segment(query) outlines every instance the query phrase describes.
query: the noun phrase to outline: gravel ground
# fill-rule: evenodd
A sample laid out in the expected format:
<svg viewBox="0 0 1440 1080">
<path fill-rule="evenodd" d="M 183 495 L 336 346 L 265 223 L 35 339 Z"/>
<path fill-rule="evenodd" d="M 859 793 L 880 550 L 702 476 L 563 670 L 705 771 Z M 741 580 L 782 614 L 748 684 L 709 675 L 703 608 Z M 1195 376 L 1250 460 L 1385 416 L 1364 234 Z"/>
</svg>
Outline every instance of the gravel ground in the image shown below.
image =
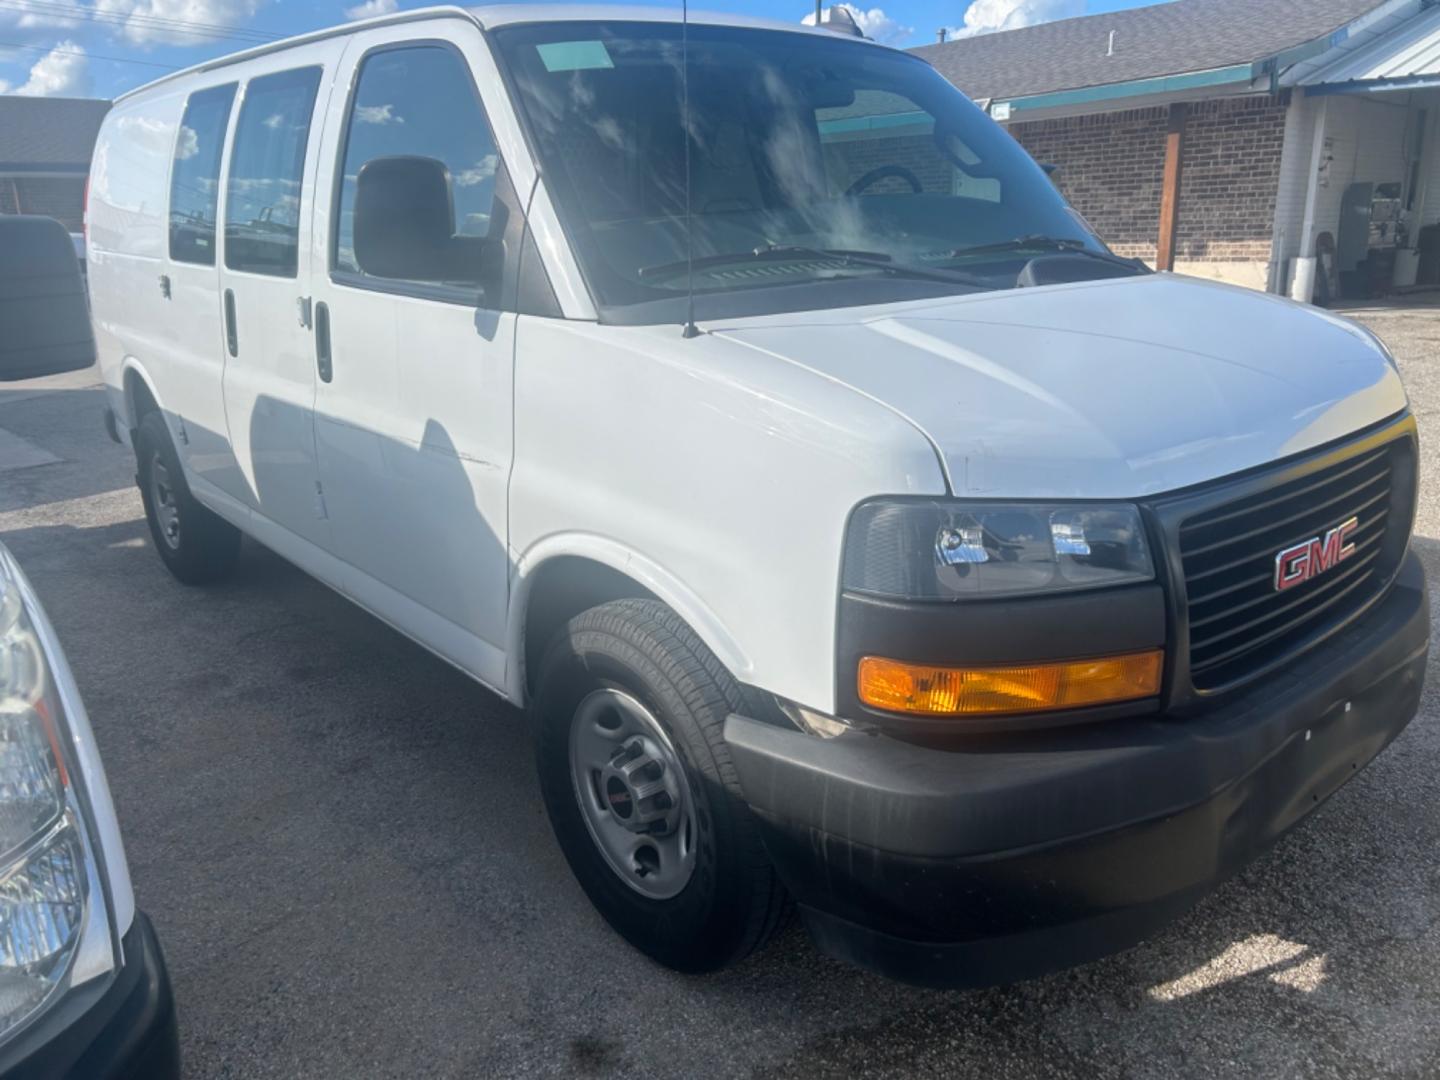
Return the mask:
<svg viewBox="0 0 1440 1080">
<path fill-rule="evenodd" d="M 255 544 L 247 546 L 240 575 L 222 588 L 189 591 L 170 579 L 149 546 L 129 459 L 100 433 L 101 396 L 89 377 L 52 382 L 44 393 L 0 387 L 0 429 L 55 457 L 0 472 L 0 535 L 26 567 L 62 636 L 87 701 L 115 794 L 140 905 L 152 915 L 167 953 L 178 999 L 187 1072 L 193 1077 L 418 1076 L 944 1076 L 948 1077 L 1433 1076 L 1440 1072 L 1440 733 L 1440 679 L 1432 668 L 1421 716 L 1389 750 L 1276 848 L 1149 944 L 1080 970 L 1006 989 L 965 993 L 920 992 L 825 960 L 794 927 L 766 954 L 715 978 L 685 978 L 653 967 L 610 935 L 569 876 L 542 814 L 522 716 Z M 1426 459 L 1416 543 L 1433 581 L 1440 580 L 1440 428 L 1440 309 L 1362 313 L 1398 353 L 1419 416 Z M 14 441 L 0 443 L 0 460 L 19 461 Z"/>
</svg>

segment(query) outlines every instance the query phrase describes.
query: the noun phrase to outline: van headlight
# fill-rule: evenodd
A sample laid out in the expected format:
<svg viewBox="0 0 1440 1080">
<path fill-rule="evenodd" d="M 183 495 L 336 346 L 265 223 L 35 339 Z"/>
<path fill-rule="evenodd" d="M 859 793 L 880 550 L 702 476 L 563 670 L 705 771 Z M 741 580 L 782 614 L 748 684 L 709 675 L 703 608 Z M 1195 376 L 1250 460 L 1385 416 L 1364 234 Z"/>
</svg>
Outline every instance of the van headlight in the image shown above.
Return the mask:
<svg viewBox="0 0 1440 1080">
<path fill-rule="evenodd" d="M 844 589 L 889 598 L 915 600 L 964 600 L 1080 590 L 1153 580 L 1154 570 L 1139 511 L 1131 504 L 1018 503 L 899 499 L 865 502 L 853 512 L 847 532 L 842 580 Z"/>
<path fill-rule="evenodd" d="M 115 969 L 114 944 L 87 822 L 83 781 L 70 746 L 67 721 L 46 651 L 26 602 L 18 570 L 0 548 L 0 1041 L 71 986 Z"/>
</svg>

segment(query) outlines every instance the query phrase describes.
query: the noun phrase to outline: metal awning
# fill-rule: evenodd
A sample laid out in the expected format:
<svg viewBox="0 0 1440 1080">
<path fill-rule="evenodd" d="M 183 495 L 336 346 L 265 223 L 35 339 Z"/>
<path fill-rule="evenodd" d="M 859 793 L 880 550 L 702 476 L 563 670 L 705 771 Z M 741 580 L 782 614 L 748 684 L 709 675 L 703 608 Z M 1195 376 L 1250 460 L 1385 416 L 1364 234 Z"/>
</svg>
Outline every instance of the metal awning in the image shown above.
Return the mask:
<svg viewBox="0 0 1440 1080">
<path fill-rule="evenodd" d="M 1440 7 L 1430 7 L 1386 32 L 1343 53 L 1332 62 L 1312 70 L 1294 81 L 1294 85 L 1305 86 L 1310 96 L 1328 93 L 1357 93 L 1440 87 Z"/>
</svg>

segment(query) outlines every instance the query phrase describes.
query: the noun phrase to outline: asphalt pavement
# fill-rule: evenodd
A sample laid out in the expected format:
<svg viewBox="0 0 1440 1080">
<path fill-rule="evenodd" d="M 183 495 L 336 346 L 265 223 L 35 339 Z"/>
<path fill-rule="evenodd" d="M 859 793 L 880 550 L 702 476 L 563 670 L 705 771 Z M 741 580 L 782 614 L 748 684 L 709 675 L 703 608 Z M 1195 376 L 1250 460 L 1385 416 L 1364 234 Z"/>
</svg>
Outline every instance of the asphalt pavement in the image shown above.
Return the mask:
<svg viewBox="0 0 1440 1080">
<path fill-rule="evenodd" d="M 0 388 L 0 536 L 26 568 L 64 642 L 93 721 L 120 815 L 139 904 L 153 917 L 168 957 L 179 1006 L 184 1059 L 189 1077 L 765 1077 L 1418 1077 L 1440 1075 L 1440 676 L 1433 659 L 1421 715 L 1381 757 L 1265 856 L 1148 944 L 1082 969 L 1002 990 L 946 993 L 914 990 L 821 958 L 794 925 L 766 953 L 718 977 L 683 977 L 652 966 L 608 931 L 573 881 L 553 841 L 537 791 L 524 716 L 252 542 L 234 581 L 198 591 L 175 583 L 150 548 L 130 458 L 101 431 L 102 394 L 91 374 Z M 1440 308 L 1362 312 L 1398 354 L 1421 425 L 1423 477 L 1416 542 L 1433 584 L 1440 581 Z"/>
</svg>

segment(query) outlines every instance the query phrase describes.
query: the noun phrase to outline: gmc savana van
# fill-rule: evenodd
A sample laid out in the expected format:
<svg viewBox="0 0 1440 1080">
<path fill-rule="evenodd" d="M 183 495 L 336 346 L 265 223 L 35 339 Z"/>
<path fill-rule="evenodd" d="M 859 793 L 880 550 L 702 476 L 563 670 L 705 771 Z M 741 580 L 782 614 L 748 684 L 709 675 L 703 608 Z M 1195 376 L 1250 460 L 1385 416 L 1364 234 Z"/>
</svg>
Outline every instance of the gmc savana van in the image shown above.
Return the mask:
<svg viewBox="0 0 1440 1080">
<path fill-rule="evenodd" d="M 1111 254 L 1016 143 L 920 58 L 821 29 L 633 9 L 522 7 L 411 11 L 270 45 L 169 76 L 116 102 L 98 139 L 88 201 L 89 286 L 114 435 L 131 446 L 157 552 L 180 581 L 203 584 L 230 572 L 246 533 L 533 714 L 540 781 L 559 844 L 590 898 L 618 932 L 661 963 L 698 972 L 731 963 L 762 944 L 793 900 L 825 951 L 909 981 L 945 985 L 1005 982 L 1089 959 L 1138 941 L 1263 849 L 1387 746 L 1417 710 L 1428 643 L 1428 596 L 1409 539 L 1417 490 L 1415 425 L 1393 361 L 1375 337 L 1348 321 L 1272 297 L 1161 273 Z"/>
</svg>

